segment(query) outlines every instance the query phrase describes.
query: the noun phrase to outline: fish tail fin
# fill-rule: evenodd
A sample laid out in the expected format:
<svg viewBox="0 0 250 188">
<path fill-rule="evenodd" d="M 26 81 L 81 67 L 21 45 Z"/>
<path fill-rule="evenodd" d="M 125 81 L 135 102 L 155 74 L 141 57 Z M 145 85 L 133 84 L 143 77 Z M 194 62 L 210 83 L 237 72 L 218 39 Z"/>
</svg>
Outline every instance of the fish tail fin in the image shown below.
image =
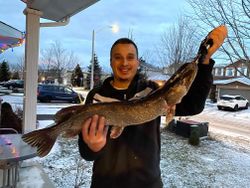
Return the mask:
<svg viewBox="0 0 250 188">
<path fill-rule="evenodd" d="M 37 130 L 27 133 L 22 136 L 23 141 L 32 146 L 33 147 L 37 147 L 37 154 L 39 157 L 43 157 L 47 155 L 50 151 L 55 143 L 56 140 L 60 132 L 53 130 L 53 127 L 57 125 L 56 123 L 54 126 L 49 127 L 42 129 Z"/>
</svg>

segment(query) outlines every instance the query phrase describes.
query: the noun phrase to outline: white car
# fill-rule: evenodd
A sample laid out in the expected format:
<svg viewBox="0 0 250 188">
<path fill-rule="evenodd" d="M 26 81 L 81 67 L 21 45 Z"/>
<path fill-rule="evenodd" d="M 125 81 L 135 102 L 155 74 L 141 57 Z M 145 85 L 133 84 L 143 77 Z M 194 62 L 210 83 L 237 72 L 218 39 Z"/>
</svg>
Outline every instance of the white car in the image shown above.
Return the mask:
<svg viewBox="0 0 250 188">
<path fill-rule="evenodd" d="M 232 109 L 236 111 L 241 108 L 242 109 L 248 109 L 249 103 L 249 101 L 240 95 L 222 95 L 217 103 L 217 106 L 219 110 L 226 109 Z"/>
</svg>

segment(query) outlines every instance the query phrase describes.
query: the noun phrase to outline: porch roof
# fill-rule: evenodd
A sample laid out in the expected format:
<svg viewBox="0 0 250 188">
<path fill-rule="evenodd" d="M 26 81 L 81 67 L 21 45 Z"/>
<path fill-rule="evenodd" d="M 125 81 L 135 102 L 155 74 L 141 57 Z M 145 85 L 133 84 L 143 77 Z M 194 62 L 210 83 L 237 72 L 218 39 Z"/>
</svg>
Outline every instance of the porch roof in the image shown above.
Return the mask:
<svg viewBox="0 0 250 188">
<path fill-rule="evenodd" d="M 41 18 L 47 19 L 50 20 L 57 21 L 57 22 L 67 18 L 71 17 L 84 9 L 85 9 L 90 6 L 99 1 L 100 0 L 20 0 L 27 4 L 27 8 L 38 10 L 42 12 Z"/>
<path fill-rule="evenodd" d="M 5 23 L 0 21 L 0 54 L 6 50 L 10 48 L 11 48 L 22 45 L 22 44 L 24 40 L 24 32 L 22 32 L 15 28 Z"/>
</svg>

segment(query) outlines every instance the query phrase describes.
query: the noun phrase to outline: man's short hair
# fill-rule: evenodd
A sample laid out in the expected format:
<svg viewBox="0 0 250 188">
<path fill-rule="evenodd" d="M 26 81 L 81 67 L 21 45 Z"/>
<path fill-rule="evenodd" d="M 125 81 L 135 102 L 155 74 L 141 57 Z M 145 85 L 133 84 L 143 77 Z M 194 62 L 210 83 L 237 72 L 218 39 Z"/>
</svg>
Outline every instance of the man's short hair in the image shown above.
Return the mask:
<svg viewBox="0 0 250 188">
<path fill-rule="evenodd" d="M 115 46 L 119 44 L 131 44 L 135 47 L 136 51 L 137 59 L 138 57 L 138 49 L 136 44 L 135 43 L 135 42 L 128 38 L 121 38 L 117 40 L 113 43 L 113 44 L 110 51 L 110 61 L 112 57 L 112 52 Z"/>
</svg>

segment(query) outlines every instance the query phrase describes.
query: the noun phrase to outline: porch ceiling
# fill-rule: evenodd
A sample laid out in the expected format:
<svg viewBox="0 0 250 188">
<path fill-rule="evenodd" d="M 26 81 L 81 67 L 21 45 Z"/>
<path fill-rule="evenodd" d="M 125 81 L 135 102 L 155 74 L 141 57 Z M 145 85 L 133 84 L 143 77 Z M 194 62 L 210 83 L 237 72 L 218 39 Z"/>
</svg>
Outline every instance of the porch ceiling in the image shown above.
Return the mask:
<svg viewBox="0 0 250 188">
<path fill-rule="evenodd" d="M 27 7 L 33 9 L 41 11 L 43 13 L 42 18 L 51 20 L 56 21 L 60 21 L 66 18 L 68 18 L 85 9 L 90 6 L 99 1 L 100 0 L 21 0 L 28 5 L 27 6 Z"/>
</svg>

